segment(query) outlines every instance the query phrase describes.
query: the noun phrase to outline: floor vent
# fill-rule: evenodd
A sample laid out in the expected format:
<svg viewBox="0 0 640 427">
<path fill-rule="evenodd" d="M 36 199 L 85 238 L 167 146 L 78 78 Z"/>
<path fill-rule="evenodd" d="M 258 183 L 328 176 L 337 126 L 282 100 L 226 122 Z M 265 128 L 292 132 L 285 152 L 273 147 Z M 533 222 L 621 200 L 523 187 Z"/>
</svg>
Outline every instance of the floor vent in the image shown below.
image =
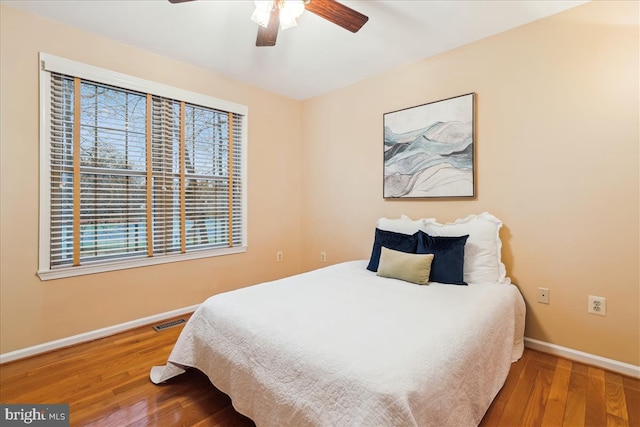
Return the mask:
<svg viewBox="0 0 640 427">
<path fill-rule="evenodd" d="M 179 319 L 167 322 L 153 326 L 152 328 L 157 332 L 176 326 L 182 324 L 186 322 L 186 320 L 181 318 L 182 319 Z"/>
</svg>

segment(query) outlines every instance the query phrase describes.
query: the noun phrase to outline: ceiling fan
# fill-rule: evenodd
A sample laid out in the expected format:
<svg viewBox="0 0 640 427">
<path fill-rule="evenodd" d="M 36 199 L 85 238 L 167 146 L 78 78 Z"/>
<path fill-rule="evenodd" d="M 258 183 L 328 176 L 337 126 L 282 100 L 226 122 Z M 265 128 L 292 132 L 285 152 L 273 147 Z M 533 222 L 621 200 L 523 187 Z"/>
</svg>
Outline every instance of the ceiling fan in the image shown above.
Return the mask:
<svg viewBox="0 0 640 427">
<path fill-rule="evenodd" d="M 355 33 L 368 21 L 368 17 L 334 0 L 274 0 L 272 1 L 255 1 L 257 7 L 250 19 L 259 24 L 256 46 L 275 46 L 279 28 L 285 29 L 296 25 L 296 20 L 305 9 L 339 26 Z M 169 0 L 170 3 L 182 3 L 194 0 Z"/>
</svg>

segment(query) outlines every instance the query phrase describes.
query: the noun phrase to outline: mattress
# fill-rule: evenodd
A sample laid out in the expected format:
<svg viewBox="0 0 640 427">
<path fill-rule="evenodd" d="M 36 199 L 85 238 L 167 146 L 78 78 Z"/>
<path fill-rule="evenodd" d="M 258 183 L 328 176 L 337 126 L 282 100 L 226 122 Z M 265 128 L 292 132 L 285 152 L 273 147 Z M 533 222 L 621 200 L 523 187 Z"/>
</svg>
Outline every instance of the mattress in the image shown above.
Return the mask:
<svg viewBox="0 0 640 427">
<path fill-rule="evenodd" d="M 459 286 L 434 283 L 422 286 L 378 276 L 366 269 L 367 261 L 351 261 L 286 278 L 216 295 L 202 303 L 185 326 L 165 366 L 152 367 L 150 378 L 155 383 L 164 382 L 192 367 L 204 372 L 215 386 L 229 395 L 236 410 L 252 419 L 259 426 L 378 426 L 477 425 L 506 379 L 512 362 L 522 356 L 525 308 L 522 296 L 515 285 L 502 283 Z"/>
</svg>

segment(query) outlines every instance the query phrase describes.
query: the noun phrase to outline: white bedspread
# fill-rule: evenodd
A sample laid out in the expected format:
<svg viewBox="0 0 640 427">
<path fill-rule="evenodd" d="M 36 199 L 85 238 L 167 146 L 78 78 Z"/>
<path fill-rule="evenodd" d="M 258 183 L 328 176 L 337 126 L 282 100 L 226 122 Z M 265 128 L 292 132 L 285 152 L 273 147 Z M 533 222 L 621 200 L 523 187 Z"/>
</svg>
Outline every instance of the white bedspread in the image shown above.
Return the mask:
<svg viewBox="0 0 640 427">
<path fill-rule="evenodd" d="M 185 326 L 165 366 L 151 368 L 151 380 L 160 383 L 183 372 L 185 367 L 194 367 L 204 372 L 215 386 L 231 396 L 234 407 L 261 426 L 445 426 L 477 425 L 505 380 L 512 362 L 522 356 L 525 306 L 519 290 L 512 284 L 489 284 L 462 286 L 435 284 L 424 286 L 379 277 L 366 269 L 366 261 L 352 261 L 295 276 L 213 296 L 200 306 Z"/>
</svg>

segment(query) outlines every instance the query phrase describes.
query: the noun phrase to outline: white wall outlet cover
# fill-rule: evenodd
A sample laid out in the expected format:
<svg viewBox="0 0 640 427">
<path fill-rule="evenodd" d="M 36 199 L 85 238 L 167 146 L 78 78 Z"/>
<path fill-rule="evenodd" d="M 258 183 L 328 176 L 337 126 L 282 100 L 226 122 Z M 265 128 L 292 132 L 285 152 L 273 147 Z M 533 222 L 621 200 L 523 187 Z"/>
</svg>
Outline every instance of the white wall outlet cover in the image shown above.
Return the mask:
<svg viewBox="0 0 640 427">
<path fill-rule="evenodd" d="M 549 304 L 549 289 L 540 287 L 538 289 L 537 297 L 537 301 L 540 303 Z"/>
<path fill-rule="evenodd" d="M 606 299 L 605 297 L 589 295 L 588 300 L 588 313 L 600 315 L 606 315 Z"/>
</svg>

